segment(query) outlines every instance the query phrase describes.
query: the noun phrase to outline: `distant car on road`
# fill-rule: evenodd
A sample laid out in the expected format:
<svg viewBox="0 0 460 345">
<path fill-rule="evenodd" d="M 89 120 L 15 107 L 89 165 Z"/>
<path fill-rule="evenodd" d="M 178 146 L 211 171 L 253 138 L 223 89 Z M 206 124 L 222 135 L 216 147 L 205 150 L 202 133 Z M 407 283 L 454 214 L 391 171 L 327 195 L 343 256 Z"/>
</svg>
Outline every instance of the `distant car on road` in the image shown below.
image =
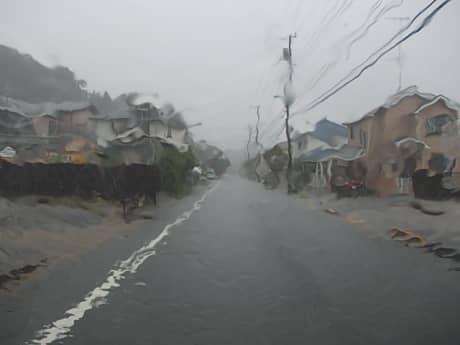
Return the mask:
<svg viewBox="0 0 460 345">
<path fill-rule="evenodd" d="M 215 169 L 208 169 L 207 172 L 206 176 L 208 180 L 213 180 L 217 178 L 217 176 L 214 170 Z"/>
</svg>

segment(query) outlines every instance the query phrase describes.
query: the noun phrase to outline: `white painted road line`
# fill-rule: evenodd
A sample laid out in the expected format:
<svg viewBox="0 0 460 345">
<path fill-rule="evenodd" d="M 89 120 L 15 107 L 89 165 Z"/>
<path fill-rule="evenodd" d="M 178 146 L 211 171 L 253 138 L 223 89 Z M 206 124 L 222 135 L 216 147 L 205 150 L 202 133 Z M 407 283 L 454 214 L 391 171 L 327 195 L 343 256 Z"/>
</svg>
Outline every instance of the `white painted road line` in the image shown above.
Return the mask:
<svg viewBox="0 0 460 345">
<path fill-rule="evenodd" d="M 68 310 L 64 313 L 64 317 L 44 326 L 36 334 L 35 338 L 25 343 L 28 344 L 35 344 L 46 345 L 65 338 L 69 336 L 72 329 L 76 322 L 82 319 L 88 311 L 101 306 L 105 303 L 107 297 L 112 290 L 120 286 L 119 282 L 123 280 L 128 273 L 134 274 L 143 263 L 150 257 L 156 254 L 155 246 L 168 236 L 170 230 L 188 220 L 194 212 L 198 211 L 210 193 L 216 189 L 219 183 L 217 183 L 211 188 L 205 192 L 201 199 L 195 202 L 192 208 L 181 215 L 174 222 L 167 225 L 158 236 L 137 250 L 126 259 L 116 264 L 108 273 L 107 277 L 103 283 L 88 293 L 83 300 L 74 307 Z"/>
</svg>

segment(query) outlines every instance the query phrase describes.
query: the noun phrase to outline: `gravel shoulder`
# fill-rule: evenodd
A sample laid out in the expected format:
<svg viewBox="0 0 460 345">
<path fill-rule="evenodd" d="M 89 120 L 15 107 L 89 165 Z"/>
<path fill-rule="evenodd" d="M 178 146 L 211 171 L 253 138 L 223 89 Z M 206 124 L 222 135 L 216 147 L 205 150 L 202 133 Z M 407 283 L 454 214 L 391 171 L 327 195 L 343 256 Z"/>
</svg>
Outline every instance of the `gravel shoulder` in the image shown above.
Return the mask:
<svg viewBox="0 0 460 345">
<path fill-rule="evenodd" d="M 149 202 L 131 214 L 129 224 L 123 219 L 121 206 L 114 202 L 109 202 L 102 200 L 84 200 L 76 198 L 56 198 L 33 196 L 17 198 L 13 200 L 0 197 L 0 292 L 10 292 L 25 283 L 41 270 L 50 270 L 53 266 L 65 261 L 76 259 L 97 248 L 104 243 L 115 238 L 123 238 L 136 229 L 136 225 L 154 218 L 161 213 L 163 209 L 174 207 L 178 200 L 165 194 L 160 194 L 157 199 L 158 207 Z M 197 192 L 205 186 L 197 186 Z"/>
<path fill-rule="evenodd" d="M 390 239 L 401 242 L 403 246 L 419 248 L 433 252 L 436 256 L 454 259 L 454 266 L 460 266 L 460 228 L 458 224 L 460 217 L 460 204 L 455 200 L 443 201 L 435 201 L 419 200 L 406 196 L 396 196 L 385 198 L 378 198 L 370 196 L 354 198 L 346 198 L 338 199 L 335 195 L 328 193 L 319 193 L 314 191 L 300 193 L 297 197 L 305 204 L 307 209 L 328 212 L 333 216 L 341 217 L 346 223 L 354 225 L 356 229 L 365 232 L 371 237 L 377 237 Z M 398 234 L 395 229 L 402 231 Z"/>
</svg>

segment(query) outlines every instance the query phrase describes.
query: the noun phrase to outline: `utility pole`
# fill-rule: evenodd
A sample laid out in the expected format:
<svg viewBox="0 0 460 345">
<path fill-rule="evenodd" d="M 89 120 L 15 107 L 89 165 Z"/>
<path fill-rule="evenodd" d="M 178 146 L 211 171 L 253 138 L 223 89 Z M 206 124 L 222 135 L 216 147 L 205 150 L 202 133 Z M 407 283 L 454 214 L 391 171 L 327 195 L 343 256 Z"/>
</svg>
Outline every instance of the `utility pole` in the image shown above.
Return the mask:
<svg viewBox="0 0 460 345">
<path fill-rule="evenodd" d="M 292 91 L 293 76 L 294 72 L 293 65 L 292 40 L 298 36 L 295 34 L 290 34 L 288 38 L 288 54 L 287 59 L 289 66 L 289 84 L 285 85 L 284 96 L 284 101 L 286 114 L 285 123 L 286 136 L 288 148 L 288 158 L 287 175 L 288 193 L 293 191 L 291 186 L 292 164 L 292 146 L 291 141 L 289 119 L 290 121 L 290 111 L 291 101 L 288 93 Z"/>
<path fill-rule="evenodd" d="M 292 34 L 290 34 L 288 38 L 288 50 L 289 56 L 288 54 L 289 61 L 288 59 L 290 70 L 289 80 L 292 85 L 293 77 L 293 69 L 292 50 L 292 39 L 297 37 L 296 33 Z"/>
<path fill-rule="evenodd" d="M 282 55 L 283 60 L 287 61 L 289 68 L 289 76 L 288 80 L 284 85 L 284 96 L 277 95 L 273 97 L 278 98 L 282 98 L 285 109 L 286 114 L 285 121 L 285 130 L 287 142 L 288 150 L 288 160 L 286 176 L 287 180 L 288 188 L 288 193 L 294 192 L 291 185 L 292 165 L 292 146 L 291 141 L 289 119 L 290 121 L 290 108 L 294 101 L 292 93 L 293 91 L 293 76 L 294 72 L 293 55 L 293 51 L 292 47 L 293 39 L 297 37 L 296 33 L 288 35 L 288 48 L 283 48 Z"/>
</svg>

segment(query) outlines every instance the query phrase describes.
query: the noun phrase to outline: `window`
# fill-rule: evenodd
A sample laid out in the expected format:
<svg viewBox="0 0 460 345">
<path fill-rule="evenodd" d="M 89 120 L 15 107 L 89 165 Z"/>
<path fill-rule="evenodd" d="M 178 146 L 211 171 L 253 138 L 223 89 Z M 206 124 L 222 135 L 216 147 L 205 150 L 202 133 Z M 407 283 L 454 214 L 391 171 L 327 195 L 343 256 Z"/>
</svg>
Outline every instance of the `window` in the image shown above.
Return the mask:
<svg viewBox="0 0 460 345">
<path fill-rule="evenodd" d="M 448 114 L 441 114 L 426 120 L 426 135 L 439 135 L 446 132 L 453 122 L 451 118 Z"/>
<path fill-rule="evenodd" d="M 349 127 L 350 139 L 354 139 L 354 128 L 351 126 Z"/>
<path fill-rule="evenodd" d="M 360 144 L 365 148 L 367 148 L 367 140 L 368 140 L 367 136 L 367 132 L 361 129 L 360 130 Z"/>
<path fill-rule="evenodd" d="M 50 119 L 48 123 L 48 136 L 53 136 L 57 135 L 58 127 L 57 121 L 54 119 Z"/>
<path fill-rule="evenodd" d="M 171 138 L 172 136 L 172 131 L 170 126 L 168 124 L 167 134 L 167 138 Z"/>
</svg>

